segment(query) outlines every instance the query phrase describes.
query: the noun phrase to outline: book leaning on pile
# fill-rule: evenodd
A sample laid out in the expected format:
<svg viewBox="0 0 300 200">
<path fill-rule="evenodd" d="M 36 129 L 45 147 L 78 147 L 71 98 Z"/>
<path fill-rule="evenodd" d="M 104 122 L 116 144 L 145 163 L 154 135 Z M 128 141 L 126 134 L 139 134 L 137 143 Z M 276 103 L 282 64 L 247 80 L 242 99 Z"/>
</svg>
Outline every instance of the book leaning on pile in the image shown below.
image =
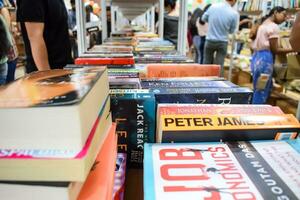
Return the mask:
<svg viewBox="0 0 300 200">
<path fill-rule="evenodd" d="M 209 199 L 231 200 L 238 199 L 255 199 L 259 200 L 280 199 L 300 199 L 300 193 L 299 186 L 300 178 L 299 173 L 300 151 L 300 140 L 293 140 L 289 141 L 263 141 L 241 142 L 219 143 L 201 143 L 161 144 L 145 144 L 145 151 L 144 178 L 144 200 L 179 200 L 186 199 L 190 200 Z"/>
<path fill-rule="evenodd" d="M 171 105 L 159 105 L 157 113 L 157 129 L 156 138 L 157 142 L 207 142 L 230 141 L 268 140 L 275 139 L 296 139 L 300 130 L 300 125 L 298 121 L 293 115 L 285 114 L 278 108 L 270 106 L 242 105 L 199 105 L 195 104 L 185 105 Z"/>
</svg>

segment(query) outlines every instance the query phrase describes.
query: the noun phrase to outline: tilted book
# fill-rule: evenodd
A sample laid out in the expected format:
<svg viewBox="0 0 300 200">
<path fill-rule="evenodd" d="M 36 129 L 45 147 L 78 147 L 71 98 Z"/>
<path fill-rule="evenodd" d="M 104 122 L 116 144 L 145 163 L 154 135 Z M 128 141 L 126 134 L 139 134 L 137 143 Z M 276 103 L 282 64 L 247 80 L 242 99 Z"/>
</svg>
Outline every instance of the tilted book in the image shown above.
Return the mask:
<svg viewBox="0 0 300 200">
<path fill-rule="evenodd" d="M 300 199 L 300 192 L 299 188 L 300 178 L 299 174 L 300 152 L 300 143 L 298 139 L 293 141 L 277 141 L 245 142 L 221 143 L 168 144 L 145 144 L 145 151 L 144 178 L 144 200 L 199 200 L 216 199 L 225 200 L 248 199 L 266 200 L 277 199 Z"/>
</svg>

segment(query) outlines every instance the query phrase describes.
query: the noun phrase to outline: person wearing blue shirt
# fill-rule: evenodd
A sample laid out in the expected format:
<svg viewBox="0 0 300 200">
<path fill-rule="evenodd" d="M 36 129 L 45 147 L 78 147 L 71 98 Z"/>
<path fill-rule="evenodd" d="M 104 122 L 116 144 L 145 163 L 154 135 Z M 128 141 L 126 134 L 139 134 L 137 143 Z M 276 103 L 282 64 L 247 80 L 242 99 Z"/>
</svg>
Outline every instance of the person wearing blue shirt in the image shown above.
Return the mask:
<svg viewBox="0 0 300 200">
<path fill-rule="evenodd" d="M 206 37 L 206 41 L 204 51 L 204 64 L 216 64 L 221 65 L 221 76 L 224 76 L 224 72 L 223 67 L 225 58 L 227 53 L 228 39 L 228 35 L 234 33 L 237 28 L 238 23 L 239 19 L 239 13 L 232 8 L 236 4 L 236 0 L 226 0 L 226 2 L 212 5 L 204 14 L 202 18 L 203 22 L 208 22 L 208 32 Z"/>
</svg>

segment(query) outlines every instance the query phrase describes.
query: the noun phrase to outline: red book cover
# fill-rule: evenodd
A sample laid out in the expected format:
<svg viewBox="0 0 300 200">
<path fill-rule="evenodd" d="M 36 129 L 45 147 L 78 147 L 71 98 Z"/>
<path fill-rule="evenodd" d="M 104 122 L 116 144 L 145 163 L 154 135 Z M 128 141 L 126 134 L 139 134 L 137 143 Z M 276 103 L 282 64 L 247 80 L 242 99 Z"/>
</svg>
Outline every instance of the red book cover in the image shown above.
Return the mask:
<svg viewBox="0 0 300 200">
<path fill-rule="evenodd" d="M 158 78 L 179 77 L 194 77 L 213 76 L 219 76 L 220 74 L 220 66 L 218 65 L 210 65 L 190 64 L 150 64 L 148 65 L 147 66 L 147 78 Z"/>
<path fill-rule="evenodd" d="M 79 195 L 78 200 L 112 200 L 114 181 L 114 177 L 115 167 L 117 152 L 117 135 L 115 134 L 116 126 L 117 125 L 113 124 L 107 137 L 98 155 L 89 175 L 88 176 L 81 191 Z"/>
<path fill-rule="evenodd" d="M 134 63 L 134 59 L 133 57 L 123 58 L 112 58 L 106 57 L 108 58 L 102 57 L 104 58 L 78 58 L 75 60 L 75 64 L 78 65 L 133 65 Z"/>
</svg>

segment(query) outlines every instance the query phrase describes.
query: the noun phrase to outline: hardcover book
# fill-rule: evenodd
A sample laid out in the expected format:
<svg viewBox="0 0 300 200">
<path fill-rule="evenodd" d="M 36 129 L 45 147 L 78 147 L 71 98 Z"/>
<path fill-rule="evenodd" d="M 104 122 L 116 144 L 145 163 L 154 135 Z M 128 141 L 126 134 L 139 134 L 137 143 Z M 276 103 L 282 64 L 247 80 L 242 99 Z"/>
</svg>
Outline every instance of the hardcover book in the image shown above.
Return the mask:
<svg viewBox="0 0 300 200">
<path fill-rule="evenodd" d="M 92 68 L 68 69 L 61 70 L 41 71 L 30 74 L 4 87 L 0 88 L 0 105 L 1 135 L 0 146 L 3 149 L 37 149 L 42 150 L 44 149 L 71 150 L 79 152 L 83 147 L 94 124 L 108 96 L 109 89 L 107 71 L 105 67 L 96 67 Z"/>
<path fill-rule="evenodd" d="M 220 143 L 169 144 L 145 144 L 145 151 L 144 178 L 144 200 L 198 200 L 217 199 L 224 200 L 247 199 L 267 200 L 272 199 L 300 199 L 300 193 L 299 186 L 300 178 L 299 173 L 300 151 L 300 144 L 298 139 L 293 141 L 271 141 Z"/>
<path fill-rule="evenodd" d="M 248 88 L 159 88 L 150 90 L 155 94 L 155 98 L 157 103 L 183 103 L 206 104 L 251 104 L 252 97 L 253 91 Z"/>
<path fill-rule="evenodd" d="M 157 142 L 207 142 L 230 141 L 268 140 L 275 139 L 279 140 L 282 139 L 296 139 L 300 129 L 300 125 L 297 119 L 292 115 L 214 115 L 193 114 L 185 115 L 178 115 L 161 115 L 158 122 L 157 138 Z"/>
<path fill-rule="evenodd" d="M 113 120 L 117 124 L 118 146 L 118 152 L 127 153 L 128 166 L 133 168 L 137 167 L 141 167 L 143 162 L 143 155 L 144 143 L 148 142 L 151 143 L 155 141 L 155 100 L 153 94 L 146 90 L 110 90 L 111 100 L 111 108 Z"/>
</svg>

